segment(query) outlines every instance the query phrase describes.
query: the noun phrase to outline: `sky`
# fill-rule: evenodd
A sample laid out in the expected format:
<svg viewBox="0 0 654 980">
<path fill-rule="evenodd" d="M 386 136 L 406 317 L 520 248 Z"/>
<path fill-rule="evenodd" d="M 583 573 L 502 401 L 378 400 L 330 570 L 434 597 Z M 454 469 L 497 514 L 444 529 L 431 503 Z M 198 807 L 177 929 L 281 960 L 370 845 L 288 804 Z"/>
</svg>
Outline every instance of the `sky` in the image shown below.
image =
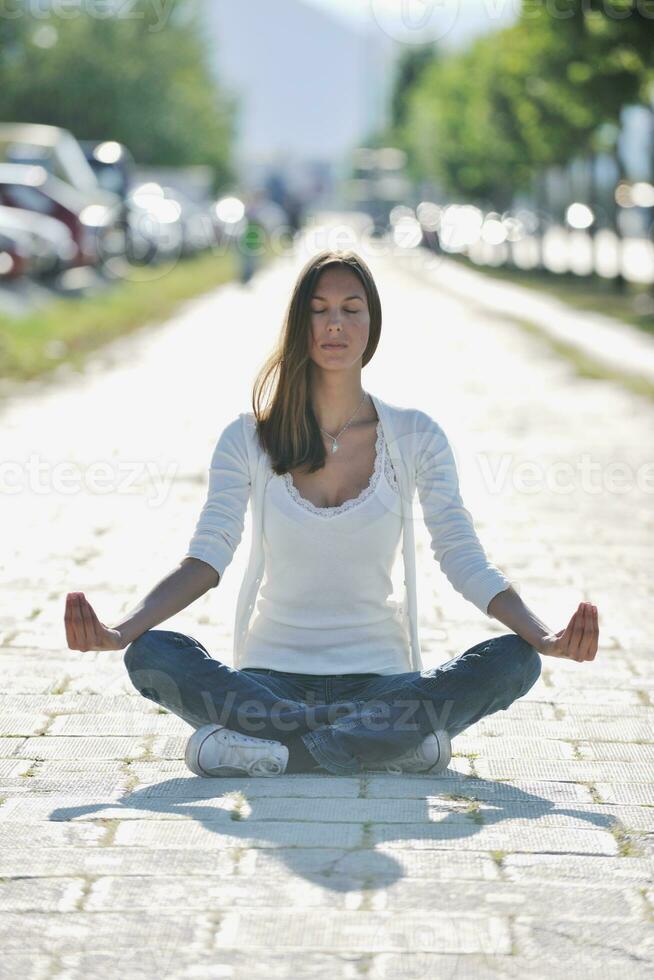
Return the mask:
<svg viewBox="0 0 654 980">
<path fill-rule="evenodd" d="M 303 0 L 308 4 L 324 9 L 348 22 L 380 30 L 392 40 L 410 44 L 426 41 L 438 41 L 445 47 L 458 47 L 465 44 L 474 36 L 507 26 L 517 18 L 521 4 L 520 0 Z"/>
</svg>

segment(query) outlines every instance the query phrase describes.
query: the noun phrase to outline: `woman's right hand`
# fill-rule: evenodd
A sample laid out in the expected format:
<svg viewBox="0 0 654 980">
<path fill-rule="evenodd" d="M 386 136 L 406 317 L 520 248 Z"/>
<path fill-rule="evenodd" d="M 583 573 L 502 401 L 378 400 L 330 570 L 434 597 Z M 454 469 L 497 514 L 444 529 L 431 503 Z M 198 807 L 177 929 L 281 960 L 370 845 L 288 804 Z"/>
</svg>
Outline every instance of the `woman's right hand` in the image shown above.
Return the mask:
<svg viewBox="0 0 654 980">
<path fill-rule="evenodd" d="M 67 644 L 70 649 L 83 651 L 108 650 L 118 650 L 126 645 L 119 631 L 108 627 L 101 623 L 92 607 L 82 592 L 71 592 L 66 595 L 65 624 Z"/>
</svg>

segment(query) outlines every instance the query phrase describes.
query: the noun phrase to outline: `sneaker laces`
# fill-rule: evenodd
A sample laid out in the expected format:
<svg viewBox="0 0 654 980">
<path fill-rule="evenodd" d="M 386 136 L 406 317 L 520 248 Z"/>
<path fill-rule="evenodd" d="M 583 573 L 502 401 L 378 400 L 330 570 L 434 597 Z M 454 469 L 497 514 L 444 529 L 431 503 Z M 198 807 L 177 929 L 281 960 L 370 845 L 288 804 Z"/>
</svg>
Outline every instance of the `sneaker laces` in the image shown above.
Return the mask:
<svg viewBox="0 0 654 980">
<path fill-rule="evenodd" d="M 277 760 L 271 757 L 262 757 L 252 761 L 245 767 L 250 775 L 275 775 L 280 774 L 283 770 L 282 764 Z"/>
</svg>

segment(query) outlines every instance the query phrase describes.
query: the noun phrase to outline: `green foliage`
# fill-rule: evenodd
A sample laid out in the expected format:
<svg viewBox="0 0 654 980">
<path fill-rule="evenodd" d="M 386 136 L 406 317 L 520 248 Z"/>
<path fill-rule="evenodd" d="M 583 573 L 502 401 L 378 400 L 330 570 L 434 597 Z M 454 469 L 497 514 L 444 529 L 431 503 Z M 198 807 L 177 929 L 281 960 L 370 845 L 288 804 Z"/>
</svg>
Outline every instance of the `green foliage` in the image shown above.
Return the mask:
<svg viewBox="0 0 654 980">
<path fill-rule="evenodd" d="M 391 99 L 391 126 L 396 127 L 401 127 L 404 121 L 406 110 L 406 95 L 417 84 L 426 68 L 437 60 L 439 56 L 438 49 L 432 44 L 424 44 L 422 45 L 410 45 L 402 53 L 397 63 Z"/>
<path fill-rule="evenodd" d="M 217 188 L 233 178 L 229 155 L 236 105 L 221 92 L 210 70 L 199 25 L 187 0 L 173 0 L 164 26 L 153 24 L 154 6 L 145 0 L 130 4 L 130 16 L 98 17 L 82 10 L 74 17 L 34 17 L 26 10 L 20 18 L 0 18 L 0 45 L 4 53 L 0 65 L 0 118 L 4 121 L 38 122 L 61 126 L 83 139 L 115 139 L 127 145 L 139 163 L 169 165 L 209 164 L 214 167 Z M 35 43 L 46 25 L 56 30 L 56 43 L 47 48 Z"/>
<path fill-rule="evenodd" d="M 623 105 L 636 102 L 649 103 L 654 91 L 654 71 L 651 54 L 654 31 L 654 0 L 589 0 L 584 4 L 562 0 L 555 7 L 537 3 L 525 3 L 520 17 L 514 26 L 477 39 L 467 50 L 430 62 L 404 92 L 404 110 L 397 143 L 405 148 L 421 176 L 441 182 L 447 191 L 500 208 L 508 204 L 516 190 L 528 188 L 535 174 L 546 165 L 564 164 L 579 155 L 598 148 L 598 141 L 618 122 Z"/>
</svg>

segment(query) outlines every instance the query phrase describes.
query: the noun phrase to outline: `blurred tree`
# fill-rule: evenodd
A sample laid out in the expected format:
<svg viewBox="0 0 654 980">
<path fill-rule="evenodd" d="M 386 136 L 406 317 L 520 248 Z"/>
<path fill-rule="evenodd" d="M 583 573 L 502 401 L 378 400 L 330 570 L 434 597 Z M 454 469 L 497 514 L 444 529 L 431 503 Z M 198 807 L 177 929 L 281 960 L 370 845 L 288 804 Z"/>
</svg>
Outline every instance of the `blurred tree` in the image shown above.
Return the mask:
<svg viewBox="0 0 654 980">
<path fill-rule="evenodd" d="M 403 131 L 411 153 L 424 177 L 438 182 L 451 192 L 482 205 L 492 203 L 495 208 L 511 198 L 512 186 L 524 179 L 525 164 L 519 131 L 512 113 L 502 110 L 499 100 L 494 104 L 490 94 L 496 77 L 497 50 L 489 38 L 480 38 L 466 51 L 433 64 L 425 70 L 421 82 L 408 96 L 406 120 Z"/>
<path fill-rule="evenodd" d="M 437 47 L 433 44 L 409 45 L 402 53 L 396 64 L 391 97 L 390 118 L 390 124 L 394 129 L 402 126 L 405 120 L 407 93 L 417 85 L 425 69 L 438 60 L 439 54 Z"/>
<path fill-rule="evenodd" d="M 423 177 L 440 180 L 449 191 L 500 209 L 510 202 L 515 190 L 528 188 L 538 170 L 553 164 L 564 165 L 577 156 L 591 154 L 597 149 L 597 134 L 605 124 L 618 122 L 623 105 L 635 102 L 651 103 L 653 84 L 654 0 L 558 0 L 555 10 L 549 6 L 525 4 L 516 25 L 478 39 L 467 49 L 427 65 L 403 92 L 401 141 Z"/>
<path fill-rule="evenodd" d="M 215 190 L 234 179 L 230 158 L 236 103 L 223 93 L 211 73 L 194 5 L 187 0 L 175 0 L 168 4 L 167 22 L 163 28 L 155 22 L 154 5 L 143 0 L 129 4 L 130 16 L 96 16 L 81 9 L 75 17 L 31 15 L 28 7 L 20 18 L 0 19 L 0 118 L 5 121 L 39 122 L 65 127 L 81 139 L 114 139 L 127 145 L 139 163 L 166 165 L 210 164 L 215 170 Z"/>
</svg>

